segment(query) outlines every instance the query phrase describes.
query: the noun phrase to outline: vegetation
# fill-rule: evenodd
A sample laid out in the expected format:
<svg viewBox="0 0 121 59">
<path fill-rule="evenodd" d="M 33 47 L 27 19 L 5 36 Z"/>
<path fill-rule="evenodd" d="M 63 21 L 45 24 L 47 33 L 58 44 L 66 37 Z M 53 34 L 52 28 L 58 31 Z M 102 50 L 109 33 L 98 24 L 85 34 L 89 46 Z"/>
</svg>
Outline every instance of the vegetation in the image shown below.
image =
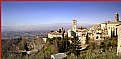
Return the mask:
<svg viewBox="0 0 121 59">
<path fill-rule="evenodd" d="M 103 41 L 100 41 L 100 44 L 96 44 L 98 43 L 94 41 L 90 41 L 89 43 L 89 47 L 86 49 L 81 51 L 77 50 L 75 50 L 81 46 L 77 45 L 79 44 L 78 39 L 77 37 L 73 38 L 66 38 L 68 37 L 62 38 L 58 37 L 58 38 L 47 39 L 47 43 L 45 44 L 43 49 L 37 52 L 30 55 L 22 53 L 14 53 L 14 51 L 17 51 L 17 47 L 19 47 L 21 51 L 22 50 L 27 50 L 26 47 L 26 42 L 34 42 L 36 46 L 40 46 L 42 43 L 41 39 L 39 39 L 27 40 L 23 38 L 8 40 L 2 40 L 2 59 L 50 59 L 50 57 L 52 54 L 59 53 L 67 53 L 67 57 L 65 58 L 70 59 L 121 59 L 119 58 L 121 57 L 116 55 L 117 41 L 117 37 L 108 38 Z M 72 42 L 71 44 L 69 41 L 70 39 Z"/>
<path fill-rule="evenodd" d="M 26 42 L 30 42 L 35 43 L 36 47 L 36 48 L 42 44 L 42 39 L 38 38 L 40 39 L 37 39 L 33 40 L 35 39 L 31 40 L 27 40 L 24 38 L 18 38 L 18 39 L 4 40 L 2 40 L 2 59 L 38 59 L 43 58 L 44 59 L 44 55 L 43 52 L 44 54 L 43 50 L 41 50 L 37 52 L 30 55 L 27 54 L 23 52 L 18 52 L 21 51 L 27 50 L 26 47 L 27 47 Z"/>
</svg>

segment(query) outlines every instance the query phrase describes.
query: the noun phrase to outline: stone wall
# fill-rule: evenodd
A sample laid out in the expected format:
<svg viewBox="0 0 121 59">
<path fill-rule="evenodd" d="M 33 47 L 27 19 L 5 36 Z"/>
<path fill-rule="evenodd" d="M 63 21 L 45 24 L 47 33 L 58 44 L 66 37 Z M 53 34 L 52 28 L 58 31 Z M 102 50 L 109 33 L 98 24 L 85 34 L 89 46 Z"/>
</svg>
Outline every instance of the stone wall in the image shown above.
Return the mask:
<svg viewBox="0 0 121 59">
<path fill-rule="evenodd" d="M 119 25 L 118 28 L 118 41 L 117 45 L 118 43 L 117 50 L 117 54 L 120 55 L 121 55 L 121 25 Z"/>
</svg>

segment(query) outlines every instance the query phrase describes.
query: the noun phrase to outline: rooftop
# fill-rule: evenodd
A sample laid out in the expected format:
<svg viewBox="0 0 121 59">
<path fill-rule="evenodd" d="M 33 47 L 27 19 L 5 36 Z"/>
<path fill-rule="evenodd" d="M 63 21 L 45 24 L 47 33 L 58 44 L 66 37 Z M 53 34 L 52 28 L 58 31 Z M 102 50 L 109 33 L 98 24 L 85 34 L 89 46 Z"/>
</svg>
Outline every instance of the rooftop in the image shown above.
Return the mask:
<svg viewBox="0 0 121 59">
<path fill-rule="evenodd" d="M 121 21 L 117 22 L 107 22 L 107 24 L 121 24 Z"/>
<path fill-rule="evenodd" d="M 62 33 L 56 32 L 51 32 L 48 34 L 58 35 L 62 35 Z"/>
</svg>

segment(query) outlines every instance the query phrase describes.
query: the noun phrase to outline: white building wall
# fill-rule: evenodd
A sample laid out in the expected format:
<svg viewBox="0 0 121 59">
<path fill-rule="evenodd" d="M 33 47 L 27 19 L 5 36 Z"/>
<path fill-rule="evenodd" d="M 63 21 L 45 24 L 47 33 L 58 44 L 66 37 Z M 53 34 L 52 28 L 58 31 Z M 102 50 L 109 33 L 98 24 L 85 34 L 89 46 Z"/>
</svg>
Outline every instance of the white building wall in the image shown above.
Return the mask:
<svg viewBox="0 0 121 59">
<path fill-rule="evenodd" d="M 118 28 L 118 41 L 117 45 L 118 43 L 117 50 L 117 54 L 120 55 L 121 55 L 121 24 Z"/>
<path fill-rule="evenodd" d="M 72 31 L 76 32 L 77 30 L 77 20 L 73 20 L 72 27 Z"/>
<path fill-rule="evenodd" d="M 76 36 L 80 37 L 82 33 L 81 32 L 77 32 Z"/>
<path fill-rule="evenodd" d="M 104 29 L 106 28 L 106 24 L 104 23 L 102 24 L 101 25 L 101 29 L 105 30 Z"/>
<path fill-rule="evenodd" d="M 80 38 L 81 45 L 85 45 L 86 43 L 86 37 L 82 36 L 78 38 Z"/>
<path fill-rule="evenodd" d="M 68 37 L 69 37 L 73 36 L 71 34 L 71 30 L 68 30 Z"/>
<path fill-rule="evenodd" d="M 107 28 L 109 37 L 111 37 L 111 31 L 115 31 L 114 32 L 115 37 L 117 35 L 116 32 L 116 25 L 119 25 L 117 24 L 107 24 Z"/>
<path fill-rule="evenodd" d="M 50 34 L 48 34 L 48 38 L 52 38 L 54 37 Z"/>
<path fill-rule="evenodd" d="M 48 34 L 48 38 L 60 37 L 62 38 L 62 37 L 61 33 L 60 35 Z"/>
</svg>

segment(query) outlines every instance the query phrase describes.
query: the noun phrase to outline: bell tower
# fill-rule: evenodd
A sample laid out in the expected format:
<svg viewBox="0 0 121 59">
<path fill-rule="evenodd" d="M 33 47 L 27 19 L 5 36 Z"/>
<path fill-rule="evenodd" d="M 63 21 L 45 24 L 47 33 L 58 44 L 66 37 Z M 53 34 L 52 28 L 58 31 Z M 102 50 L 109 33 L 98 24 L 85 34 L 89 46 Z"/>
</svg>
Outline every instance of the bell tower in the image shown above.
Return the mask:
<svg viewBox="0 0 121 59">
<path fill-rule="evenodd" d="M 115 22 L 119 22 L 119 15 L 116 11 L 115 16 Z"/>
<path fill-rule="evenodd" d="M 72 23 L 73 21 L 72 26 L 72 31 L 76 32 L 77 28 L 77 20 L 73 20 Z"/>
</svg>

